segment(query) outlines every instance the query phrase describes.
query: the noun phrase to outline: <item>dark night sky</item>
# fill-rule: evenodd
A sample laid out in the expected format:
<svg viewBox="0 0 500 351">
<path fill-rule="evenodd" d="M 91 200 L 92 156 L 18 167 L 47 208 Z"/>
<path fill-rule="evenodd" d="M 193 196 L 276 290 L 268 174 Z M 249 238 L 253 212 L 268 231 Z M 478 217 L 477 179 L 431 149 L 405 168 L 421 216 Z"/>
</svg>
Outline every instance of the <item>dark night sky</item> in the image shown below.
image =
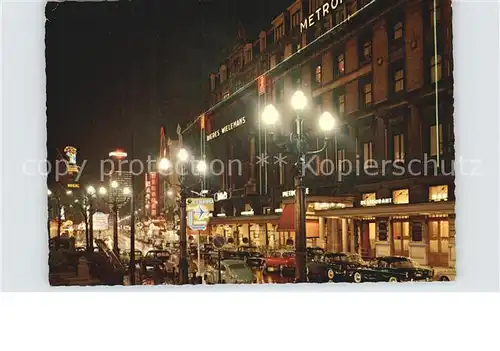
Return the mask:
<svg viewBox="0 0 500 351">
<path fill-rule="evenodd" d="M 148 154 L 156 155 L 159 151 L 159 127 L 164 124 L 170 134 L 174 134 L 177 123 L 185 124 L 204 109 L 203 99 L 207 94 L 209 72 L 214 71 L 230 51 L 236 40 L 238 21 L 245 27 L 247 36 L 252 42 L 256 40 L 261 29 L 269 30 L 271 20 L 288 6 L 293 0 L 168 0 L 142 1 L 48 3 L 46 9 L 47 108 L 48 150 L 49 160 L 54 158 L 56 148 L 72 145 L 79 149 L 79 162 L 84 159 L 89 160 L 84 172 L 85 178 L 95 178 L 99 169 L 99 160 L 117 146 L 129 150 L 131 130 L 135 131 L 137 157 L 145 159 Z"/>
</svg>

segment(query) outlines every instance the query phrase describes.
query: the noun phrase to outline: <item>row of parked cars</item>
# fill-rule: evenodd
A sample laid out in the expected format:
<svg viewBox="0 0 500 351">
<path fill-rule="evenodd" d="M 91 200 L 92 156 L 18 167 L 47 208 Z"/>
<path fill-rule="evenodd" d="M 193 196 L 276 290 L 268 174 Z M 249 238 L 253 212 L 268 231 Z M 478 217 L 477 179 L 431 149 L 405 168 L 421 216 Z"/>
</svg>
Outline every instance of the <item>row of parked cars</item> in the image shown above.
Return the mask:
<svg viewBox="0 0 500 351">
<path fill-rule="evenodd" d="M 411 258 L 399 256 L 388 256 L 365 260 L 357 254 L 349 253 L 338 253 L 326 252 L 320 248 L 308 248 L 306 269 L 308 281 L 320 283 L 327 282 L 392 282 L 440 280 L 445 281 L 454 280 L 454 271 L 438 272 L 431 268 L 421 266 Z M 278 250 L 269 252 L 265 254 L 253 247 L 226 248 L 219 251 L 210 244 L 205 244 L 200 249 L 205 281 L 209 284 L 223 283 L 236 284 L 249 284 L 255 282 L 257 278 L 256 272 L 265 273 L 277 273 L 281 275 L 292 274 L 295 269 L 295 252 L 291 250 Z M 143 256 L 142 252 L 136 250 L 135 257 L 145 275 L 154 274 L 175 277 L 179 274 L 179 256 L 178 251 L 172 248 L 171 250 L 150 250 Z M 190 275 L 197 272 L 196 259 L 198 248 L 188 247 L 189 256 L 189 271 Z M 120 258 L 126 266 L 130 260 L 129 253 L 124 252 Z"/>
</svg>

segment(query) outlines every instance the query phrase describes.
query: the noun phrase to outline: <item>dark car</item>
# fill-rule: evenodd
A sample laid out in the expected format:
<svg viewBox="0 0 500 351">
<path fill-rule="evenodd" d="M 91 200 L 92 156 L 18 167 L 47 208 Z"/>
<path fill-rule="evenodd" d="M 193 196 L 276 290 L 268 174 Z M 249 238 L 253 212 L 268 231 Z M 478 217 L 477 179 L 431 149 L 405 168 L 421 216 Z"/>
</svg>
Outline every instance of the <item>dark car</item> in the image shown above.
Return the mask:
<svg viewBox="0 0 500 351">
<path fill-rule="evenodd" d="M 256 251 L 238 251 L 235 256 L 247 263 L 248 266 L 253 269 L 259 269 L 263 268 L 265 264 L 265 260 L 264 255 Z"/>
<path fill-rule="evenodd" d="M 321 256 L 325 253 L 324 249 L 323 249 L 319 247 L 309 247 L 306 249 L 307 255 L 307 259 L 308 261 L 312 261 Z"/>
<path fill-rule="evenodd" d="M 371 263 L 371 269 L 367 270 L 363 272 L 362 281 L 383 281 L 392 282 L 415 281 L 431 281 L 434 274 L 433 270 L 428 268 L 422 267 L 410 258 L 401 256 L 387 256 L 374 259 Z"/>
<path fill-rule="evenodd" d="M 366 270 L 371 269 L 368 263 L 363 260 L 359 255 L 350 253 L 326 253 L 320 256 L 316 255 L 314 259 L 307 264 L 307 277 L 309 281 L 314 282 L 346 281 L 355 282 L 361 282 Z"/>
</svg>

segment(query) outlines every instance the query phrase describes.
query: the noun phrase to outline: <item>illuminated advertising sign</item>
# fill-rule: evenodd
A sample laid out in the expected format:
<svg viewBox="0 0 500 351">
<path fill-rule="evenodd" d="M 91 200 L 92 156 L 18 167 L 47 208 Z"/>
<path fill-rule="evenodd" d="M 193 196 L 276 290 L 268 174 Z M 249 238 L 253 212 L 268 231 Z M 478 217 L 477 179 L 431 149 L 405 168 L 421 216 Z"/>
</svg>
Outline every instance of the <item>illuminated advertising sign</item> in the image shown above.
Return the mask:
<svg viewBox="0 0 500 351">
<path fill-rule="evenodd" d="M 222 128 L 215 131 L 207 135 L 207 141 L 209 141 L 216 138 L 225 133 L 230 131 L 235 128 L 240 126 L 246 123 L 246 117 L 243 117 L 233 122 L 228 124 Z"/>
<path fill-rule="evenodd" d="M 307 17 L 303 21 L 300 25 L 300 31 L 302 32 L 313 26 L 318 23 L 322 23 L 321 20 L 331 12 L 335 11 L 337 8 L 343 4 L 343 0 L 332 0 L 326 2 L 314 11 Z"/>
</svg>

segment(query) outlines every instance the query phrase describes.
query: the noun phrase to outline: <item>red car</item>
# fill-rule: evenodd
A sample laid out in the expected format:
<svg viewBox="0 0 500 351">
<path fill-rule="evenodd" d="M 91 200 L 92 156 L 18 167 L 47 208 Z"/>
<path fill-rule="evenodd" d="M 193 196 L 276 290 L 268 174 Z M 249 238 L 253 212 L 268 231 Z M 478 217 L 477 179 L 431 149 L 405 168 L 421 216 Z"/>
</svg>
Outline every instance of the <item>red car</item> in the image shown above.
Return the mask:
<svg viewBox="0 0 500 351">
<path fill-rule="evenodd" d="M 271 253 L 267 258 L 266 256 L 265 269 L 266 271 L 271 272 L 277 271 L 281 273 L 286 270 L 294 270 L 296 262 L 295 261 L 295 252 L 287 250 L 278 250 L 280 251 L 275 251 Z"/>
</svg>

